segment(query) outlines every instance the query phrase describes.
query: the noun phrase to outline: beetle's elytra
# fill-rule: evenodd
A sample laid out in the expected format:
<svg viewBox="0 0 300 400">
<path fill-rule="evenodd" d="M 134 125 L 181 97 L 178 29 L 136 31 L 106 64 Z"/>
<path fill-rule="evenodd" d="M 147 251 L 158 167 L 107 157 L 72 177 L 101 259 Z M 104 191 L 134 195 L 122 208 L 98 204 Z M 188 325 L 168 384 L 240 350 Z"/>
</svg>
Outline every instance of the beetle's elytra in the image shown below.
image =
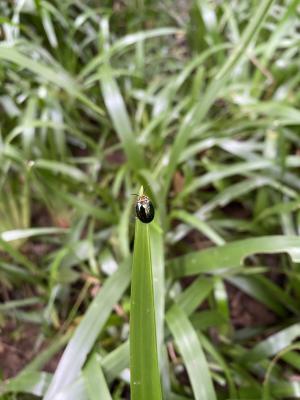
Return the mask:
<svg viewBox="0 0 300 400">
<path fill-rule="evenodd" d="M 138 196 L 138 197 L 135 208 L 137 217 L 141 222 L 146 223 L 150 223 L 154 218 L 155 213 L 153 205 L 150 199 L 145 195 L 140 195 L 142 196 Z"/>
</svg>

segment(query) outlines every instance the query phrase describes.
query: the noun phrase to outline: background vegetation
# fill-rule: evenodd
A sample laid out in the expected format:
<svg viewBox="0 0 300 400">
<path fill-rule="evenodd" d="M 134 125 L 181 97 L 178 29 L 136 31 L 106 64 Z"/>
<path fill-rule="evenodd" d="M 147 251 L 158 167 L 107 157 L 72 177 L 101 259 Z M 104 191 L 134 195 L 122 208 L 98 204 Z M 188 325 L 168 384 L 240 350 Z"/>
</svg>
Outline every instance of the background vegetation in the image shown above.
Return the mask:
<svg viewBox="0 0 300 400">
<path fill-rule="evenodd" d="M 300 207 L 299 191 L 300 143 L 299 127 L 300 33 L 298 0 L 202 1 L 143 0 L 103 1 L 16 0 L 0 2 L 0 194 L 0 298 L 0 366 L 3 379 L 1 389 L 2 399 L 29 399 L 45 395 L 45 399 L 129 399 L 129 291 L 134 222 L 133 194 L 143 185 L 156 207 L 157 219 L 151 229 L 157 336 L 165 399 L 279 399 L 300 397 L 299 315 Z"/>
</svg>

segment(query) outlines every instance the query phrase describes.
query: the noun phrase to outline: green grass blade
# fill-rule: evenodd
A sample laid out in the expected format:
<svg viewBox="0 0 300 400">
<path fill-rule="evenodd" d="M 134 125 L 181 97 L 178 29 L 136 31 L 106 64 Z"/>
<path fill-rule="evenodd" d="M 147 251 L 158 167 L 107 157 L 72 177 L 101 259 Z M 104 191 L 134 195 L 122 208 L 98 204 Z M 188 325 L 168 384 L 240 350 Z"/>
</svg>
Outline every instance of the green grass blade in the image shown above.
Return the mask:
<svg viewBox="0 0 300 400">
<path fill-rule="evenodd" d="M 210 225 L 196 216 L 190 214 L 185 211 L 181 210 L 176 210 L 171 214 L 171 218 L 176 218 L 198 230 L 204 235 L 208 237 L 211 241 L 218 245 L 223 245 L 225 242 L 223 238 L 209 226 Z"/>
<path fill-rule="evenodd" d="M 249 193 L 259 188 L 272 184 L 272 180 L 266 177 L 260 176 L 256 176 L 232 185 L 226 188 L 219 193 L 210 201 L 203 205 L 199 211 L 199 214 L 204 215 L 209 213 L 213 210 L 218 207 L 223 207 L 225 206 L 235 199 L 244 196 Z"/>
<path fill-rule="evenodd" d="M 263 393 L 262 400 L 271 400 L 272 398 L 270 394 L 270 389 L 273 393 L 273 386 L 270 381 L 273 381 L 272 376 L 272 370 L 275 369 L 277 363 L 279 362 L 280 358 L 281 358 L 286 361 L 284 357 L 291 355 L 296 354 L 296 350 L 300 350 L 300 346 L 299 342 L 296 342 L 295 344 L 288 346 L 281 351 L 276 356 L 271 362 L 268 367 L 263 384 Z M 288 396 L 294 397 L 293 394 L 296 397 L 300 397 L 299 396 L 299 391 L 292 393 L 289 393 Z M 279 389 L 280 390 L 284 389 L 278 385 L 279 381 L 277 384 Z M 292 388 L 297 390 L 300 386 L 298 384 L 298 388 L 294 386 L 295 387 Z M 275 388 L 276 393 L 277 394 L 278 394 L 277 390 Z M 287 395 L 281 394 L 285 397 Z M 297 392 L 298 392 L 298 396 L 297 396 Z M 279 382 L 282 383 L 284 382 Z"/>
<path fill-rule="evenodd" d="M 165 272 L 164 258 L 163 237 L 162 232 L 158 229 L 156 225 L 150 224 L 149 228 L 150 232 L 151 257 L 153 268 L 154 296 L 155 307 L 156 327 L 157 348 L 159 349 L 163 346 L 164 338 L 164 326 L 165 304 Z M 158 354 L 159 367 L 161 364 L 161 357 L 162 355 L 160 351 Z M 157 221 L 157 218 L 154 220 Z"/>
<path fill-rule="evenodd" d="M 201 276 L 194 281 L 191 285 L 176 297 L 176 302 L 178 306 L 180 306 L 181 310 L 188 316 L 193 313 L 194 310 L 201 305 L 205 298 L 209 295 L 213 288 L 214 282 L 213 278 L 208 278 Z"/>
<path fill-rule="evenodd" d="M 67 386 L 56 394 L 56 395 L 52 397 L 52 400 L 68 400 L 72 399 L 81 400 L 88 400 L 88 397 L 84 383 L 82 378 L 81 377 L 75 381 L 71 384 Z"/>
<path fill-rule="evenodd" d="M 181 257 L 176 258 L 168 263 L 168 267 L 171 274 L 176 277 L 186 276 L 201 273 L 213 273 L 218 270 L 222 270 L 239 267 L 244 259 L 249 256 L 258 253 L 263 253 L 274 254 L 287 252 L 295 263 L 300 261 L 300 238 L 296 236 L 265 236 L 256 238 L 242 240 L 226 244 L 216 248 L 211 248 L 201 251 L 193 252 Z"/>
<path fill-rule="evenodd" d="M 162 399 L 162 394 L 158 364 L 155 314 L 151 256 L 149 232 L 149 226 L 138 220 L 136 220 L 131 289 L 130 341 L 130 358 L 131 380 L 131 400 L 158 400 Z"/>
<path fill-rule="evenodd" d="M 279 399 L 285 399 L 300 398 L 300 383 L 296 381 L 292 380 L 288 382 L 287 382 L 283 380 L 282 381 L 278 381 L 274 384 L 275 383 L 272 383 L 271 388 L 272 395 L 276 395 L 278 400 Z M 269 400 L 273 400 L 273 396 L 269 398 L 271 399 Z M 262 398 L 263 400 L 267 400 L 268 399 Z"/>
<path fill-rule="evenodd" d="M 257 9 L 256 13 L 250 20 L 248 25 L 243 33 L 242 37 L 240 42 L 231 55 L 228 60 L 223 67 L 219 72 L 216 78 L 219 79 L 229 74 L 237 64 L 241 57 L 246 54 L 246 51 L 251 41 L 257 33 L 261 27 L 264 20 L 274 0 L 263 0 L 259 5 Z"/>
<path fill-rule="evenodd" d="M 89 400 L 111 400 L 112 398 L 109 391 L 102 369 L 101 369 L 99 356 L 97 354 L 93 354 L 84 369 L 83 374 L 85 386 L 88 394 Z"/>
<path fill-rule="evenodd" d="M 237 396 L 236 388 L 230 368 L 218 350 L 203 334 L 199 333 L 198 332 L 198 336 L 204 349 L 216 360 L 223 370 L 228 382 L 229 389 L 230 395 L 232 398 L 236 398 Z"/>
<path fill-rule="evenodd" d="M 51 374 L 44 372 L 27 372 L 29 373 L 20 374 L 16 377 L 8 380 L 4 383 L 0 383 L 0 395 L 4 395 L 6 393 L 20 393 L 20 392 L 32 394 L 36 396 L 42 396 L 47 388 L 50 382 L 51 378 Z"/>
<path fill-rule="evenodd" d="M 280 19 L 278 24 L 274 30 L 272 35 L 269 39 L 265 50 L 262 55 L 260 62 L 260 69 L 256 69 L 253 79 L 252 87 L 253 89 L 253 94 L 258 98 L 259 98 L 264 89 L 263 79 L 265 78 L 262 72 L 262 69 L 266 70 L 266 67 L 272 58 L 275 52 L 284 38 L 285 34 L 289 31 L 293 19 L 297 19 L 296 9 L 299 2 L 298 0 L 294 0 L 289 3 L 284 14 Z"/>
<path fill-rule="evenodd" d="M 26 366 L 22 371 L 21 373 L 27 373 L 36 371 L 42 369 L 47 362 L 56 354 L 63 348 L 65 347 L 67 343 L 71 336 L 72 332 L 70 329 L 68 332 L 63 335 L 59 337 L 56 337 L 48 347 L 44 350 L 40 351 L 38 355 L 28 364 Z"/>
<path fill-rule="evenodd" d="M 50 400 L 67 385 L 72 383 L 78 375 L 85 361 L 87 354 L 89 353 L 106 321 L 112 309 L 127 287 L 130 279 L 128 263 L 123 263 L 119 268 L 106 282 L 101 290 L 90 306 L 68 345 L 59 363 L 50 386 L 45 396 L 45 400 Z"/>
<path fill-rule="evenodd" d="M 101 65 L 106 58 L 107 60 L 107 56 L 111 56 L 119 52 L 123 52 L 127 47 L 137 43 L 142 42 L 148 39 L 166 35 L 171 35 L 180 32 L 178 29 L 172 28 L 161 28 L 157 29 L 149 30 L 146 31 L 136 32 L 132 34 L 128 34 L 117 41 L 110 47 L 105 55 L 101 54 L 93 58 L 82 70 L 80 74 L 81 80 L 90 74 Z"/>
<path fill-rule="evenodd" d="M 41 15 L 44 29 L 46 33 L 48 40 L 52 47 L 56 48 L 58 43 L 57 42 L 57 38 L 55 32 L 54 26 L 50 14 L 46 8 L 43 8 L 41 11 Z"/>
<path fill-rule="evenodd" d="M 21 265 L 26 267 L 27 269 L 33 273 L 35 273 L 39 274 L 39 272 L 38 267 L 25 256 L 10 244 L 1 238 L 1 233 L 0 236 L 0 250 L 4 251 L 12 257 L 15 261 Z"/>
<path fill-rule="evenodd" d="M 77 181 L 82 182 L 88 183 L 88 178 L 86 174 L 84 173 L 79 169 L 73 166 L 63 163 L 57 161 L 53 161 L 49 160 L 40 159 L 34 162 L 34 167 L 37 168 L 47 170 L 52 172 L 56 174 L 62 174 L 73 179 Z"/>
<path fill-rule="evenodd" d="M 188 185 L 184 189 L 178 196 L 181 199 L 189 195 L 193 192 L 212 183 L 230 176 L 244 174 L 249 171 L 266 169 L 271 168 L 273 164 L 271 160 L 259 160 L 257 161 L 237 163 L 234 165 L 224 166 L 223 164 L 218 170 L 206 173 L 206 174 L 196 178 Z"/>
<path fill-rule="evenodd" d="M 129 341 L 126 341 L 121 345 L 104 357 L 101 361 L 101 365 L 104 370 L 106 378 L 111 381 L 119 375 L 123 370 L 129 366 Z"/>
<path fill-rule="evenodd" d="M 190 135 L 192 126 L 201 122 L 207 113 L 220 91 L 227 81 L 232 71 L 237 65 L 246 52 L 248 46 L 261 27 L 264 20 L 274 0 L 263 0 L 260 4 L 255 15 L 251 19 L 243 34 L 241 41 L 232 53 L 228 60 L 220 70 L 216 77 L 212 80 L 199 104 L 195 108 L 191 110 L 183 121 L 171 150 L 170 158 L 165 179 L 164 191 L 165 197 L 168 192 L 173 173 L 180 158 L 182 152 L 185 148 Z"/>
<path fill-rule="evenodd" d="M 133 129 L 129 117 L 124 101 L 116 81 L 113 77 L 110 67 L 107 65 L 102 67 L 101 72 L 102 73 L 101 86 L 104 101 L 116 132 L 123 146 L 129 162 L 134 169 L 142 168 L 144 164 L 143 156 L 141 150 L 141 146 L 138 145 L 137 140 L 133 133 Z"/>
<path fill-rule="evenodd" d="M 247 364 L 256 363 L 261 360 L 265 358 L 270 357 L 275 355 L 286 347 L 291 345 L 292 341 L 299 337 L 300 333 L 300 324 L 297 323 L 274 334 L 270 336 L 266 339 L 258 343 L 253 349 L 249 350 L 241 357 L 241 361 Z"/>
<path fill-rule="evenodd" d="M 56 71 L 34 60 L 30 59 L 26 56 L 20 53 L 19 51 L 12 47 L 8 47 L 0 46 L 0 59 L 12 62 L 20 66 L 28 69 L 38 75 L 42 77 L 47 81 L 51 82 L 60 87 L 73 94 L 76 87 L 75 82 L 68 76 L 66 72 L 62 71 Z"/>
<path fill-rule="evenodd" d="M 21 308 L 34 305 L 42 302 L 42 299 L 38 297 L 31 297 L 26 299 L 18 300 L 6 301 L 5 303 L 1 304 L 0 305 L 0 312 L 4 312 L 12 309 Z"/>
<path fill-rule="evenodd" d="M 63 234 L 68 232 L 68 229 L 50 227 L 46 227 L 44 228 L 39 228 L 19 229 L 6 231 L 1 233 L 0 236 L 1 239 L 7 242 L 13 241 L 21 239 L 26 239 L 30 237 L 37 236 L 46 235 Z"/>
<path fill-rule="evenodd" d="M 166 315 L 166 320 L 185 363 L 193 390 L 194 396 L 196 400 L 216 400 L 216 397 L 211 378 L 210 372 L 200 342 L 192 325 L 186 315 L 179 306 L 173 305 Z"/>
<path fill-rule="evenodd" d="M 54 191 L 59 198 L 66 203 L 71 205 L 80 212 L 86 215 L 91 215 L 101 221 L 108 223 L 114 223 L 116 219 L 116 216 L 112 214 L 111 210 L 104 209 L 100 207 L 95 206 L 92 201 L 89 200 L 80 196 L 76 197 L 72 194 L 63 190 L 57 192 L 57 188 L 53 183 L 46 182 L 46 183 L 50 190 Z"/>
<path fill-rule="evenodd" d="M 204 330 L 208 328 L 213 326 L 216 327 L 222 326 L 227 321 L 223 314 L 222 314 L 218 311 L 203 311 L 199 313 L 198 312 L 193 314 L 190 318 L 192 323 L 196 330 Z"/>
<path fill-rule="evenodd" d="M 0 59 L 14 63 L 18 65 L 23 68 L 25 68 L 43 78 L 47 81 L 63 89 L 67 92 L 72 96 L 76 97 L 89 107 L 100 115 L 103 115 L 103 110 L 87 98 L 80 90 L 76 82 L 68 75 L 66 71 L 57 71 L 38 62 L 22 54 L 14 48 L 1 46 L 0 49 Z"/>
<path fill-rule="evenodd" d="M 286 311 L 281 302 L 288 296 L 286 292 L 279 288 L 275 285 L 273 285 L 274 289 L 278 291 L 276 298 L 268 286 L 264 284 L 263 285 L 264 281 L 257 280 L 257 277 L 249 277 L 241 276 L 237 275 L 232 277 L 227 278 L 227 281 L 234 285 L 249 295 L 262 303 L 279 315 L 284 316 L 286 315 Z M 272 285 L 272 283 L 267 280 L 265 281 Z M 291 306 L 294 304 L 292 302 Z"/>
</svg>

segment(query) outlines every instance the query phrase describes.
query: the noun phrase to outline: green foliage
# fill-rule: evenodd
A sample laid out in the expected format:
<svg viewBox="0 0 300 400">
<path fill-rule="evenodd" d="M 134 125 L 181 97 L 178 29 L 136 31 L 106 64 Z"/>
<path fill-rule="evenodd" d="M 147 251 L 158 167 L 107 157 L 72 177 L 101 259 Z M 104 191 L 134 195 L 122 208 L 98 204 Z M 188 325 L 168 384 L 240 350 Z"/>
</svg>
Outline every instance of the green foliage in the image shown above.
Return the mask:
<svg viewBox="0 0 300 400">
<path fill-rule="evenodd" d="M 156 324 L 154 304 L 154 296 L 151 252 L 149 226 L 137 219 L 135 232 L 131 286 L 130 328 L 130 358 L 131 380 L 131 396 L 132 400 L 145 399 L 153 399 L 162 400 L 162 395 L 158 362 L 156 332 Z"/>
<path fill-rule="evenodd" d="M 299 0 L 223 1 L 194 0 L 190 2 L 165 0 L 107 1 L 18 1 L 0 3 L 0 300 L 0 327 L 4 342 L 31 334 L 28 326 L 39 332 L 31 337 L 31 358 L 16 376 L 0 383 L 0 397 L 9 400 L 42 397 L 46 400 L 126 399 L 130 397 L 130 366 L 132 382 L 150 381 L 154 388 L 135 395 L 138 400 L 159 399 L 162 385 L 163 398 L 167 400 L 279 399 L 300 397 L 300 384 L 295 378 L 300 370 L 299 337 L 300 186 L 299 85 Z M 156 207 L 156 220 L 148 226 L 137 221 L 134 234 L 134 194 L 142 184 Z M 51 373 L 43 370 L 53 356 L 57 364 Z M 7 330 L 8 324 L 14 324 L 13 334 Z M 130 287 L 132 263 L 133 267 L 131 300 Z M 5 367 L 0 363 L 0 374 L 5 374 Z M 134 347 L 129 348 L 129 336 Z"/>
</svg>

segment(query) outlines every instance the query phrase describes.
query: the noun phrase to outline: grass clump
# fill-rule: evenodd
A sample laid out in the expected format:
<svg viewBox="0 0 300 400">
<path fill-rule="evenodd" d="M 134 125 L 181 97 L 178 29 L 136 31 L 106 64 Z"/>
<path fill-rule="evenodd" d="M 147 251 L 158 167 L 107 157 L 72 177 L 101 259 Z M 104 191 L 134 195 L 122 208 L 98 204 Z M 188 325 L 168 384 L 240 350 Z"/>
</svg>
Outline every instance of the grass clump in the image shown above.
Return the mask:
<svg viewBox="0 0 300 400">
<path fill-rule="evenodd" d="M 152 315 L 139 328 L 137 356 L 145 352 L 153 363 L 148 376 L 144 368 L 137 372 L 149 379 L 153 371 L 154 392 L 144 391 L 139 400 L 162 395 L 166 399 L 279 399 L 299 397 L 300 387 L 295 379 L 300 365 L 297 344 L 300 328 L 298 323 L 299 207 L 299 62 L 298 1 L 224 2 L 138 1 L 63 2 L 55 1 L 0 3 L 0 110 L 0 279 L 0 323 L 4 345 L 0 363 L 3 379 L 0 390 L 6 400 L 36 396 L 46 399 L 130 399 L 130 350 L 129 346 L 130 294 L 132 255 L 134 268 L 133 291 L 137 290 Z M 133 255 L 134 213 L 131 194 L 142 184 L 154 204 L 156 215 L 154 222 L 145 226 L 136 220 L 135 246 L 141 240 Z M 150 259 L 136 252 L 151 252 L 152 268 L 138 269 L 139 259 Z M 153 275 L 153 293 L 143 299 L 142 282 L 150 282 L 150 270 Z M 151 343 L 142 338 L 144 327 Z M 133 338 L 137 331 L 130 326 Z M 139 322 L 144 310 L 139 309 Z"/>
</svg>

